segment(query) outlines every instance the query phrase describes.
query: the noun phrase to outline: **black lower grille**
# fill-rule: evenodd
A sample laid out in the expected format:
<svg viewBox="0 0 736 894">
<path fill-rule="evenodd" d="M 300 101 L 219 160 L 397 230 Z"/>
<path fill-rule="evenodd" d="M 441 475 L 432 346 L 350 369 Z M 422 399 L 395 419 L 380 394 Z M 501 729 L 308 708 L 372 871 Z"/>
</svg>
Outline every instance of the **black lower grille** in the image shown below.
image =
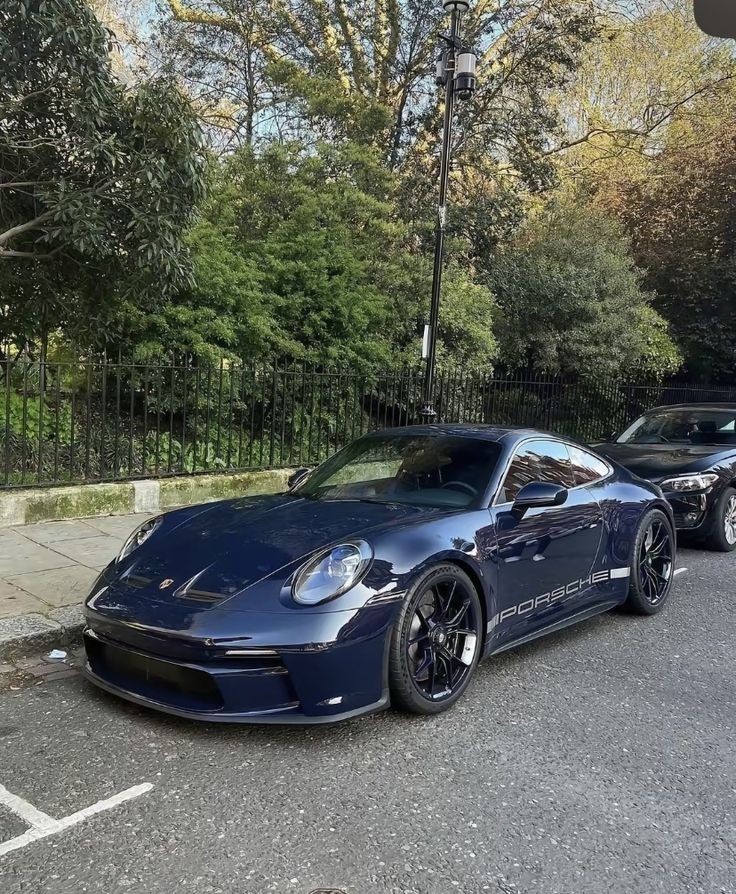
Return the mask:
<svg viewBox="0 0 736 894">
<path fill-rule="evenodd" d="M 105 643 L 89 635 L 85 639 L 85 647 L 92 671 L 104 680 L 148 698 L 181 707 L 199 710 L 217 710 L 222 708 L 222 697 L 212 678 L 205 672 L 170 662 L 164 661 Z"/>
</svg>

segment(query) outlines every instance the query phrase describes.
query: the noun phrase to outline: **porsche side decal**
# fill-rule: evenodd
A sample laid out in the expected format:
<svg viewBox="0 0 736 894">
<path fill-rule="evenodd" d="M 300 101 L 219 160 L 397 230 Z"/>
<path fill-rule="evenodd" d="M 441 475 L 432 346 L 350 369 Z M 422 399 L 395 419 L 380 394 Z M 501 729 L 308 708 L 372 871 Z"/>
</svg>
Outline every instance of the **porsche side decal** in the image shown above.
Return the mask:
<svg viewBox="0 0 736 894">
<path fill-rule="evenodd" d="M 509 607 L 498 613 L 491 619 L 487 626 L 487 632 L 491 631 L 500 624 L 513 617 L 518 617 L 526 615 L 541 607 L 549 606 L 566 598 L 583 593 L 586 590 L 595 585 L 613 580 L 628 578 L 630 574 L 630 567 L 621 567 L 596 572 L 583 579 L 573 581 L 563 586 Z"/>
</svg>

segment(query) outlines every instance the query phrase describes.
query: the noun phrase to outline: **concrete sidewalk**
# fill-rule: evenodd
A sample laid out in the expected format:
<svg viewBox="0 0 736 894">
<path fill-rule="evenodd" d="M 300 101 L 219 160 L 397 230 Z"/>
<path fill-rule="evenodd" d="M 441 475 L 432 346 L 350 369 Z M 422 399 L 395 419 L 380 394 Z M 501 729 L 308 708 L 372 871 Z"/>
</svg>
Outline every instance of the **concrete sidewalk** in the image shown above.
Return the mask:
<svg viewBox="0 0 736 894">
<path fill-rule="evenodd" d="M 59 521 L 0 529 L 0 661 L 14 653 L 66 641 L 78 634 L 81 623 L 81 605 L 98 573 L 117 553 L 132 530 L 151 514 L 145 512 L 130 515 Z"/>
</svg>

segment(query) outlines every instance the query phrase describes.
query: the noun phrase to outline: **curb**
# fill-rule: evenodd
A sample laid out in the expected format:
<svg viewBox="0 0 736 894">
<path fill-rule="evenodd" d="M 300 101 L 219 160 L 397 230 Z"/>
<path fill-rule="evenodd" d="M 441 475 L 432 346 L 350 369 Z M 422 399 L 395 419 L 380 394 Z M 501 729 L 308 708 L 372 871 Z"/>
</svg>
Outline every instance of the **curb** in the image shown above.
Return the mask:
<svg viewBox="0 0 736 894">
<path fill-rule="evenodd" d="M 0 662 L 9 661 L 38 653 L 42 651 L 61 646 L 68 648 L 80 645 L 84 624 L 82 605 L 78 604 L 53 610 L 48 616 L 37 614 L 27 614 L 12 618 L 0 619 Z"/>
<path fill-rule="evenodd" d="M 59 487 L 31 487 L 24 489 L 0 490 L 0 528 L 56 520 L 163 511 L 171 508 L 226 498 L 274 493 L 286 490 L 290 469 L 265 470 L 179 476 L 152 480 L 148 479 L 109 483 L 92 483 Z"/>
</svg>

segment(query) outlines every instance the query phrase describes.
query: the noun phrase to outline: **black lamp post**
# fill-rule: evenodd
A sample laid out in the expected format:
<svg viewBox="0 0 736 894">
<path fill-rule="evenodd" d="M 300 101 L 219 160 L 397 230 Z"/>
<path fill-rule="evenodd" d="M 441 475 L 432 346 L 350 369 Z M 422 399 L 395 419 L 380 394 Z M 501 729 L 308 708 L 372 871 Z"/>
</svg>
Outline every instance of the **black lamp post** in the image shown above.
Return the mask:
<svg viewBox="0 0 736 894">
<path fill-rule="evenodd" d="M 446 220 L 454 103 L 456 94 L 460 99 L 469 99 L 475 88 L 476 53 L 462 45 L 460 38 L 460 24 L 461 14 L 469 9 L 469 0 L 443 0 L 443 9 L 451 15 L 450 33 L 442 35 L 443 44 L 437 62 L 436 83 L 445 88 L 444 117 L 440 166 L 438 211 L 435 234 L 435 246 L 430 320 L 425 337 L 426 373 L 424 383 L 424 399 L 420 414 L 425 424 L 436 421 L 437 415 L 434 405 L 434 388 L 437 332 L 440 302 L 444 239 Z"/>
</svg>

